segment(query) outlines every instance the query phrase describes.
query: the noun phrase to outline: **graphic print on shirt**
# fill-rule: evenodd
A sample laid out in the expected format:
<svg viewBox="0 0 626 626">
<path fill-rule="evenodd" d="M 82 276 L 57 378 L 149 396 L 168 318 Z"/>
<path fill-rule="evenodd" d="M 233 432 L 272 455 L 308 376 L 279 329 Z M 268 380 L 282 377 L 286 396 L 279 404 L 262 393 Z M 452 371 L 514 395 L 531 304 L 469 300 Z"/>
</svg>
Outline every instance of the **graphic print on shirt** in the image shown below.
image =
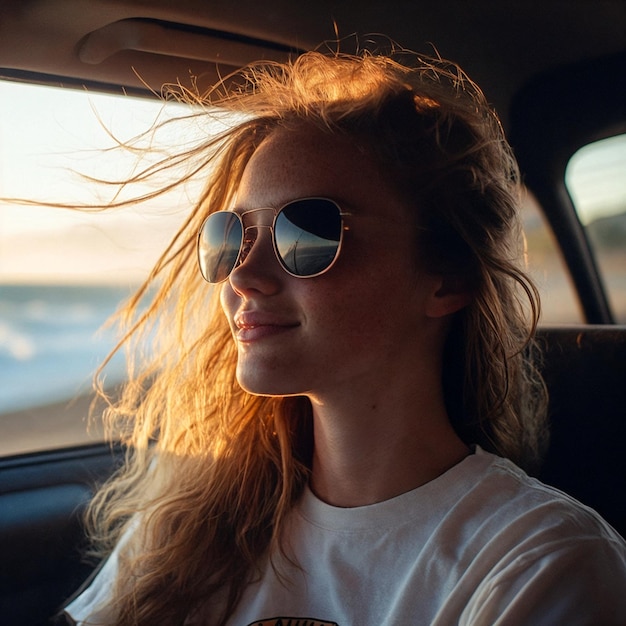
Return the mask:
<svg viewBox="0 0 626 626">
<path fill-rule="evenodd" d="M 310 618 L 296 617 L 274 617 L 265 619 L 264 619 L 250 623 L 248 626 L 340 626 L 335 622 L 327 621 Z"/>
</svg>

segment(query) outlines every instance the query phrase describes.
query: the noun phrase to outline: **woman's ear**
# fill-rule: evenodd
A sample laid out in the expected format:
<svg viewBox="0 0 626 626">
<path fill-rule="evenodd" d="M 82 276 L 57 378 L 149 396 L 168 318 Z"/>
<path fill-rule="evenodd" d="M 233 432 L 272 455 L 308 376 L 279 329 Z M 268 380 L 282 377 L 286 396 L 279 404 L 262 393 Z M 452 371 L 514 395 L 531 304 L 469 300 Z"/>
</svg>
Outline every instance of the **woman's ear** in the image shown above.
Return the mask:
<svg viewBox="0 0 626 626">
<path fill-rule="evenodd" d="M 433 287 L 430 292 L 425 312 L 428 317 L 437 318 L 443 317 L 454 313 L 460 310 L 469 304 L 472 299 L 472 294 L 465 278 L 457 274 L 450 274 L 446 275 L 440 275 L 433 277 Z"/>
</svg>

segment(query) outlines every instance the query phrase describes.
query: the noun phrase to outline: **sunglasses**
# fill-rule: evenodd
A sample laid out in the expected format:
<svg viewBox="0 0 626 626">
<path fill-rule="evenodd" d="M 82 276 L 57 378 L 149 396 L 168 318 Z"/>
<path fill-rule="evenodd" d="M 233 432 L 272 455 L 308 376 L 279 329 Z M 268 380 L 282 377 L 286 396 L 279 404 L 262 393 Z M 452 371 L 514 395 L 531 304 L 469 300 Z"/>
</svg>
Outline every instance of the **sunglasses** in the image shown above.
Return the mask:
<svg viewBox="0 0 626 626">
<path fill-rule="evenodd" d="M 244 261 L 257 237 L 249 237 L 250 230 L 266 227 L 271 228 L 273 247 L 277 258 L 287 273 L 294 277 L 309 278 L 321 275 L 330 269 L 338 257 L 341 247 L 345 228 L 343 217 L 350 214 L 343 212 L 333 200 L 315 197 L 293 200 L 277 210 L 270 208 L 251 209 L 240 214 L 232 211 L 219 211 L 208 216 L 200 229 L 198 239 L 198 261 L 202 277 L 210 283 L 216 284 L 226 280 L 234 269 Z M 273 211 L 274 215 L 272 225 L 253 225 L 246 227 L 243 219 L 246 215 L 260 211 Z"/>
</svg>

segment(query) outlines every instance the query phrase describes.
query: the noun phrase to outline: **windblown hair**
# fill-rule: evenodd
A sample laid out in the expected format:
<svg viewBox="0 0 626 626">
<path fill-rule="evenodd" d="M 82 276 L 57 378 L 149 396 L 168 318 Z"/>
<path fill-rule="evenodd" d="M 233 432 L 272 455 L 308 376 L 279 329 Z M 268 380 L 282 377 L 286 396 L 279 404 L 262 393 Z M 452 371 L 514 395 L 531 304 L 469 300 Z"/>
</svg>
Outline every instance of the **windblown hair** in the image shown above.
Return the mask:
<svg viewBox="0 0 626 626">
<path fill-rule="evenodd" d="M 208 213 L 230 207 L 246 164 L 261 142 L 278 129 L 317 128 L 319 132 L 350 137 L 359 148 L 370 154 L 398 188 L 415 215 L 416 253 L 429 271 L 447 274 L 471 290 L 471 303 L 454 316 L 444 356 L 443 382 L 452 424 L 467 444 L 477 443 L 526 467 L 537 463 L 544 435 L 545 391 L 530 354 L 540 308 L 536 289 L 520 268 L 519 179 L 517 167 L 498 120 L 476 85 L 454 64 L 402 52 L 395 56 L 364 53 L 354 56 L 312 52 L 285 64 L 259 63 L 242 70 L 234 88 L 202 96 L 179 91 L 177 98 L 244 114 L 235 126 L 180 155 L 195 172 L 207 172 L 208 183 L 185 223 L 144 284 L 122 314 L 132 355 L 145 340 L 151 345 L 142 359 L 131 364 L 130 381 L 107 411 L 111 434 L 130 447 L 125 465 L 97 495 L 90 508 L 91 531 L 102 552 L 126 536 L 115 596 L 116 625 L 181 624 L 198 610 L 212 612 L 212 623 L 223 625 L 271 549 L 282 549 L 281 536 L 287 515 L 308 481 L 312 448 L 312 414 L 308 399 L 257 397 L 242 391 L 235 379 L 236 351 L 218 301 L 220 290 L 203 282 L 196 264 L 197 231 Z M 167 170 L 172 162 L 164 161 L 154 169 Z"/>
</svg>

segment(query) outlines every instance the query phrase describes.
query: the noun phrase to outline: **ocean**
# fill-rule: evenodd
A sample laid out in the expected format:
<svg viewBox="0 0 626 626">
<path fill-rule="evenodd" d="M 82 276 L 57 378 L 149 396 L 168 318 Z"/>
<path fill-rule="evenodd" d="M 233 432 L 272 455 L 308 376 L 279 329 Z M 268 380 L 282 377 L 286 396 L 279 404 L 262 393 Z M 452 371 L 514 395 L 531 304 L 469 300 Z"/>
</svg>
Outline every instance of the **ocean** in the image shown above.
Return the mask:
<svg viewBox="0 0 626 626">
<path fill-rule="evenodd" d="M 0 285 L 0 414 L 55 402 L 74 397 L 90 389 L 93 373 L 115 344 L 114 331 L 101 329 L 102 325 L 130 293 L 128 287 L 98 286 L 47 285 Z M 107 383 L 113 384 L 123 379 L 125 370 L 123 359 L 120 354 L 107 369 Z"/>
</svg>

